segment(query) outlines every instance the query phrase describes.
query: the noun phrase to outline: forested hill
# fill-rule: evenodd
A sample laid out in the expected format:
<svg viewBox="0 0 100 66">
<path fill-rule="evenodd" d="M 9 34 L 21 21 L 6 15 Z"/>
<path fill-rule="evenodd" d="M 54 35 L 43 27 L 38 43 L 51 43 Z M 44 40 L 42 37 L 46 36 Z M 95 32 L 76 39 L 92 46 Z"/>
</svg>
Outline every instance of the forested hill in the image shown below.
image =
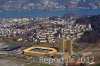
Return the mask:
<svg viewBox="0 0 100 66">
<path fill-rule="evenodd" d="M 88 23 L 92 25 L 92 29 L 94 29 L 92 31 L 88 31 L 84 32 L 84 33 L 81 39 L 79 39 L 79 41 L 84 42 L 93 43 L 94 42 L 98 42 L 96 41 L 100 40 L 100 15 L 96 15 L 92 16 L 84 17 L 82 19 L 82 17 L 76 20 L 76 23 L 84 24 L 88 24 Z"/>
</svg>

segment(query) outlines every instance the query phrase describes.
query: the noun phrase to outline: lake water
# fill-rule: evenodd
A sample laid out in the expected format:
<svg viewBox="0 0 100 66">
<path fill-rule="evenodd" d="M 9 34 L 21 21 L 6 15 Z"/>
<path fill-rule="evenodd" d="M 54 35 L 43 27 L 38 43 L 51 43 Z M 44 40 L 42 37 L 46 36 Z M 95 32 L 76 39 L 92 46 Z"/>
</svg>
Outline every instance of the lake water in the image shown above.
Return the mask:
<svg viewBox="0 0 100 66">
<path fill-rule="evenodd" d="M 77 14 L 82 14 L 91 15 L 95 15 L 100 14 L 100 8 L 98 9 L 75 9 L 63 10 L 49 11 L 18 11 L 4 12 L 0 12 L 0 18 L 14 17 L 45 17 L 58 16 L 63 16 L 64 14 L 68 14 L 72 13 Z"/>
</svg>

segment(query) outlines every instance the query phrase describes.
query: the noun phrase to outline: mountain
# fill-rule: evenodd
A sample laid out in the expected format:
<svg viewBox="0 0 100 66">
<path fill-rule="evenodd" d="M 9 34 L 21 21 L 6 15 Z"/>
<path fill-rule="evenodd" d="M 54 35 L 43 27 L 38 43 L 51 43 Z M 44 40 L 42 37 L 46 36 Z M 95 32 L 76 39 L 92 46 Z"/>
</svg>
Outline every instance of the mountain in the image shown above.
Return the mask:
<svg viewBox="0 0 100 66">
<path fill-rule="evenodd" d="M 17 11 L 24 10 L 55 10 L 70 9 L 76 8 L 87 9 L 95 9 L 100 7 L 100 0 L 0 0 L 0 10 L 8 11 L 12 11 L 16 10 L 14 11 L 19 10 Z"/>
</svg>

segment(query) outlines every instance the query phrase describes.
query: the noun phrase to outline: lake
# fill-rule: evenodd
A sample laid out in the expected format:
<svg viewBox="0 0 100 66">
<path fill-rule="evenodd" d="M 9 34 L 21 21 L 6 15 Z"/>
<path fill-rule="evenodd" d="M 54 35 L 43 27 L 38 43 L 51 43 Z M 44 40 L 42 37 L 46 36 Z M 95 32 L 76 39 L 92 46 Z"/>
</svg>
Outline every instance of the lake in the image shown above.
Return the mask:
<svg viewBox="0 0 100 66">
<path fill-rule="evenodd" d="M 91 15 L 95 15 L 100 14 L 100 8 L 96 9 L 74 9 L 62 10 L 48 11 L 13 11 L 7 12 L 9 11 L 4 12 L 0 12 L 0 18 L 14 17 L 45 17 L 58 16 L 63 16 L 65 14 L 71 14 L 69 13 L 78 14 L 82 14 Z"/>
</svg>

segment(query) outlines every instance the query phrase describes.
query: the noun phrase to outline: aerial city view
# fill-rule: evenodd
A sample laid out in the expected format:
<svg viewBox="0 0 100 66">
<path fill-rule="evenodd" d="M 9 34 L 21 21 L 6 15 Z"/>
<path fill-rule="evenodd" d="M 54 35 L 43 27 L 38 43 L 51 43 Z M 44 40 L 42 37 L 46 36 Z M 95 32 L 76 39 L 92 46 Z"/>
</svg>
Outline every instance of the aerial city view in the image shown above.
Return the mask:
<svg viewBox="0 0 100 66">
<path fill-rule="evenodd" d="M 0 0 L 0 66 L 100 66 L 100 0 Z"/>
</svg>

